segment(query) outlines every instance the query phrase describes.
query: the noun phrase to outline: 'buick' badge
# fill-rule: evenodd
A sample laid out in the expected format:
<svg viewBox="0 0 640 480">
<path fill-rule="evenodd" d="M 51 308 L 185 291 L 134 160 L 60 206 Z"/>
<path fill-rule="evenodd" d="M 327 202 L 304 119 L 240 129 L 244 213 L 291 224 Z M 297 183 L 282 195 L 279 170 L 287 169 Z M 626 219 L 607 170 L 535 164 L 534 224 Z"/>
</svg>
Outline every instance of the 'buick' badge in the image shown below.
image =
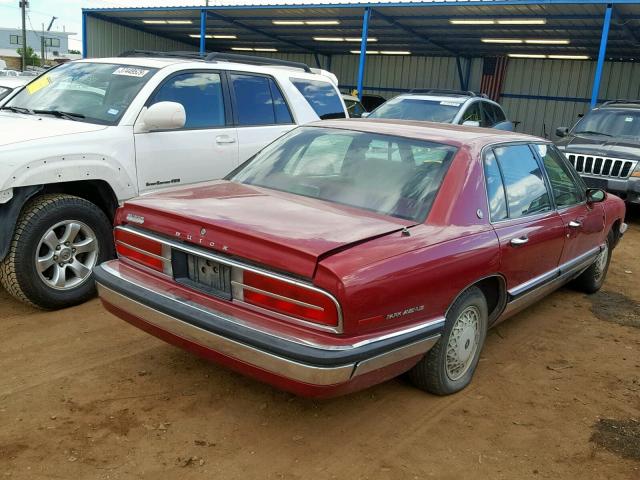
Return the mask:
<svg viewBox="0 0 640 480">
<path fill-rule="evenodd" d="M 130 213 L 126 215 L 126 220 L 132 223 L 141 224 L 143 224 L 145 220 L 143 216 L 137 215 Z"/>
</svg>

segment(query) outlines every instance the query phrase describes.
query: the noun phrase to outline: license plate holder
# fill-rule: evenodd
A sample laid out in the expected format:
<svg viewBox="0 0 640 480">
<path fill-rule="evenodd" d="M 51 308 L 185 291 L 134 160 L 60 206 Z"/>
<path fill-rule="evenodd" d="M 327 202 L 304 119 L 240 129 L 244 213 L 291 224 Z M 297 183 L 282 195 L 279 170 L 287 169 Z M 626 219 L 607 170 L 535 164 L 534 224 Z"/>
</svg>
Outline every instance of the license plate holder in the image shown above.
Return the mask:
<svg viewBox="0 0 640 480">
<path fill-rule="evenodd" d="M 224 299 L 231 300 L 232 296 L 231 291 L 231 267 L 216 261 L 203 257 L 182 252 L 173 251 L 173 262 L 175 281 Z"/>
</svg>

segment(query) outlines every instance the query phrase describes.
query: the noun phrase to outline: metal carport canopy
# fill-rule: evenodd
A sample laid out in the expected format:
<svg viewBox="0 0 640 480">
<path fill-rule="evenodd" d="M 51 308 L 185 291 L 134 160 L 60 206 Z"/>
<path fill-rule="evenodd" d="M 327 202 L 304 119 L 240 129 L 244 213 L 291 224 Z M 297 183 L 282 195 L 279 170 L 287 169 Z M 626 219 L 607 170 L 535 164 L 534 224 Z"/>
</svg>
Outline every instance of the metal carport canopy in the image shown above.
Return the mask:
<svg viewBox="0 0 640 480">
<path fill-rule="evenodd" d="M 240 5 L 236 2 L 225 2 L 211 6 L 112 8 L 83 9 L 83 33 L 86 34 L 86 17 L 90 16 L 192 45 L 201 51 L 308 53 L 315 54 L 319 65 L 321 56 L 352 53 L 360 55 L 358 85 L 362 92 L 365 52 L 378 55 L 454 56 L 460 58 L 471 58 L 508 55 L 519 56 L 545 56 L 537 58 L 578 58 L 598 60 L 592 97 L 595 104 L 605 58 L 632 62 L 639 56 L 640 40 L 640 2 L 627 0 L 537 0 L 450 0 L 445 1 L 373 2 L 331 2 L 312 4 L 281 3 Z M 466 83 L 461 66 L 459 72 L 461 87 Z M 86 35 L 83 35 L 83 49 L 86 53 Z"/>
</svg>

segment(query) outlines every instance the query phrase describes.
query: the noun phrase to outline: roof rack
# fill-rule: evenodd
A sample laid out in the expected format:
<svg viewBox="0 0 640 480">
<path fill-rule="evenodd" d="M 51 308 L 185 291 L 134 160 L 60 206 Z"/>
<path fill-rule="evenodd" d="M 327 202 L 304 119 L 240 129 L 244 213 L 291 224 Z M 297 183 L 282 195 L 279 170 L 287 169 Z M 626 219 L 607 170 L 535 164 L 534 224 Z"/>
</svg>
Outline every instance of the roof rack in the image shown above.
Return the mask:
<svg viewBox="0 0 640 480">
<path fill-rule="evenodd" d="M 435 94 L 457 95 L 466 96 L 476 97 L 483 96 L 472 91 L 459 90 L 451 89 L 439 89 L 430 88 L 426 89 L 412 89 L 408 93 Z"/>
<path fill-rule="evenodd" d="M 255 65 L 274 66 L 279 66 L 300 69 L 308 73 L 313 73 L 310 67 L 304 63 L 265 57 L 237 54 L 222 52 L 212 52 L 205 55 L 201 55 L 197 52 L 189 51 L 163 51 L 141 50 L 129 50 L 120 54 L 119 57 L 150 57 L 173 58 L 179 58 L 197 60 L 203 60 L 208 62 L 225 61 Z"/>
<path fill-rule="evenodd" d="M 613 100 L 607 101 L 601 104 L 600 107 L 602 107 L 615 104 L 640 104 L 640 100 L 620 99 L 617 99 Z"/>
<path fill-rule="evenodd" d="M 276 66 L 282 66 L 301 69 L 308 73 L 312 73 L 310 67 L 304 63 L 265 57 L 219 52 L 211 52 L 204 57 L 205 61 L 213 62 L 214 61 L 225 61 L 257 65 Z"/>
</svg>

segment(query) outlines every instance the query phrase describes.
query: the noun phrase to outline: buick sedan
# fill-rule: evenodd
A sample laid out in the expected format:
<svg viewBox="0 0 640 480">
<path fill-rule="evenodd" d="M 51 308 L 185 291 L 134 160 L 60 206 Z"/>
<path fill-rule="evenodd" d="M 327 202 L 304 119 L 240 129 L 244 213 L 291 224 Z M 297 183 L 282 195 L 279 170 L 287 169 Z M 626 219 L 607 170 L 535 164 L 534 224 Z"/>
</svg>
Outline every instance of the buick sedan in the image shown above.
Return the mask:
<svg viewBox="0 0 640 480">
<path fill-rule="evenodd" d="M 315 123 L 286 134 L 222 180 L 129 200 L 117 211 L 115 237 L 119 258 L 96 267 L 95 276 L 103 305 L 116 316 L 172 344 L 260 380 L 304 396 L 332 396 L 368 387 L 407 372 L 410 380 L 421 389 L 440 395 L 455 393 L 469 384 L 477 367 L 488 329 L 568 282 L 588 293 L 596 292 L 604 282 L 613 250 L 626 229 L 624 203 L 616 197 L 586 186 L 560 152 L 548 141 L 524 135 L 468 127 L 393 120 L 338 120 Z"/>
</svg>

